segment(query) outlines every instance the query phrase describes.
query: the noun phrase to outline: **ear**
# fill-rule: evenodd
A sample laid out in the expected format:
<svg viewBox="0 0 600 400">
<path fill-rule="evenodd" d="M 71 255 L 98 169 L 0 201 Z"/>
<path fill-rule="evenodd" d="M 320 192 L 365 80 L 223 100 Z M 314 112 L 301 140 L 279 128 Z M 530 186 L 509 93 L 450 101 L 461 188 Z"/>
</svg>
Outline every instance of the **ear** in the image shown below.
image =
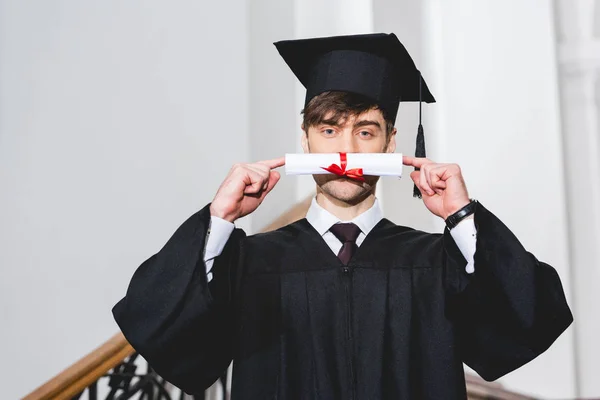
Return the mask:
<svg viewBox="0 0 600 400">
<path fill-rule="evenodd" d="M 308 140 L 308 132 L 304 131 L 303 132 L 301 138 L 301 144 L 304 151 L 304 153 L 310 153 L 309 145 Z"/>
<path fill-rule="evenodd" d="M 396 136 L 397 130 L 395 127 L 391 133 L 390 133 L 387 146 L 386 152 L 389 153 L 394 153 L 396 148 Z"/>
</svg>

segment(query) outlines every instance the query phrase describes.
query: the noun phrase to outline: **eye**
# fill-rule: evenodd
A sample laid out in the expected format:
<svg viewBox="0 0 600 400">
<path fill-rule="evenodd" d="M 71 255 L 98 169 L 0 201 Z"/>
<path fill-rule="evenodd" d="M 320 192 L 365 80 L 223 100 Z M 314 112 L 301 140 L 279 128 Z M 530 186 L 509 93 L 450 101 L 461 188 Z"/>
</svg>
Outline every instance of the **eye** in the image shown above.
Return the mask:
<svg viewBox="0 0 600 400">
<path fill-rule="evenodd" d="M 364 138 L 369 137 L 373 135 L 368 131 L 362 131 L 358 134 L 362 137 L 366 137 Z"/>
<path fill-rule="evenodd" d="M 326 135 L 332 135 L 336 132 L 333 129 L 329 128 L 328 129 L 324 129 L 323 132 Z"/>
</svg>

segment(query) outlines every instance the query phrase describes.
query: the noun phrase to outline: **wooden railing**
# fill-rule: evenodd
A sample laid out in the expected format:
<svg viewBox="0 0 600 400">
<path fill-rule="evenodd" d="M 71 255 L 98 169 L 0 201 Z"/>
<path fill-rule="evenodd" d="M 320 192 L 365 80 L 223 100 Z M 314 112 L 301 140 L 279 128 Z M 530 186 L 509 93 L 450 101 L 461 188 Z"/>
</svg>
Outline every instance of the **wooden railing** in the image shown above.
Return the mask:
<svg viewBox="0 0 600 400">
<path fill-rule="evenodd" d="M 55 400 L 72 399 L 120 364 L 127 358 L 133 355 L 135 351 L 120 332 L 102 345 L 50 380 L 26 396 L 23 400 Z M 471 374 L 466 374 L 467 391 L 469 400 L 533 400 L 534 398 L 526 396 L 506 390 L 498 383 L 491 383 Z M 276 219 L 261 231 L 265 232 L 277 229 L 288 224 L 305 217 L 307 211 L 310 205 L 311 197 L 296 205 Z"/>
<path fill-rule="evenodd" d="M 132 355 L 135 351 L 127 341 L 121 331 L 102 345 L 81 359 L 22 399 L 25 400 L 59 400 L 72 398 L 99 379 L 109 371 L 121 363 L 127 357 Z"/>
</svg>

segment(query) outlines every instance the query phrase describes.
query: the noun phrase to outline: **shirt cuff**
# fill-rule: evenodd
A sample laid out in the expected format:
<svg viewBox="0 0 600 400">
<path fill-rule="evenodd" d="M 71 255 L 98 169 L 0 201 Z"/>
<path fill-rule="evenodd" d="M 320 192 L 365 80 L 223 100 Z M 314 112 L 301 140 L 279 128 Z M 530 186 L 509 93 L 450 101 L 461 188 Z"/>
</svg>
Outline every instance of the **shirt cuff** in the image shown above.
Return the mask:
<svg viewBox="0 0 600 400">
<path fill-rule="evenodd" d="M 463 256 L 467 261 L 466 272 L 470 274 L 474 272 L 474 256 L 476 248 L 477 231 L 475 225 L 473 217 L 461 220 L 453 229 L 449 230 L 452 237 Z"/>
<path fill-rule="evenodd" d="M 235 224 L 215 216 L 211 216 L 209 232 L 207 233 L 208 237 L 204 253 L 204 259 L 206 266 L 206 271 L 209 282 L 213 276 L 210 272 L 213 264 L 213 259 L 219 256 L 222 252 L 229 238 L 235 227 Z"/>
</svg>

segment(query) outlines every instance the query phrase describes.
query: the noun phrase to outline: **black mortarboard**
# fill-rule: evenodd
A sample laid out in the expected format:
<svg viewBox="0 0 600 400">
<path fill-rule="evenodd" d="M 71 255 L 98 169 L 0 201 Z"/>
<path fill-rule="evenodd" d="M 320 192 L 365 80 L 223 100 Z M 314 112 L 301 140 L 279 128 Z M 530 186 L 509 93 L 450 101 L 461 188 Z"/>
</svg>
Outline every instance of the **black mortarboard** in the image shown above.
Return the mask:
<svg viewBox="0 0 600 400">
<path fill-rule="evenodd" d="M 305 101 L 305 105 L 314 97 L 326 91 L 341 91 L 359 94 L 371 99 L 385 111 L 389 119 L 395 121 L 400 101 L 436 102 L 407 51 L 394 34 L 369 34 L 280 41 L 274 44 L 282 57 L 307 90 Z M 424 138 L 420 111 L 416 153 L 416 157 L 425 157 Z M 415 195 L 421 196 L 415 187 Z"/>
</svg>

